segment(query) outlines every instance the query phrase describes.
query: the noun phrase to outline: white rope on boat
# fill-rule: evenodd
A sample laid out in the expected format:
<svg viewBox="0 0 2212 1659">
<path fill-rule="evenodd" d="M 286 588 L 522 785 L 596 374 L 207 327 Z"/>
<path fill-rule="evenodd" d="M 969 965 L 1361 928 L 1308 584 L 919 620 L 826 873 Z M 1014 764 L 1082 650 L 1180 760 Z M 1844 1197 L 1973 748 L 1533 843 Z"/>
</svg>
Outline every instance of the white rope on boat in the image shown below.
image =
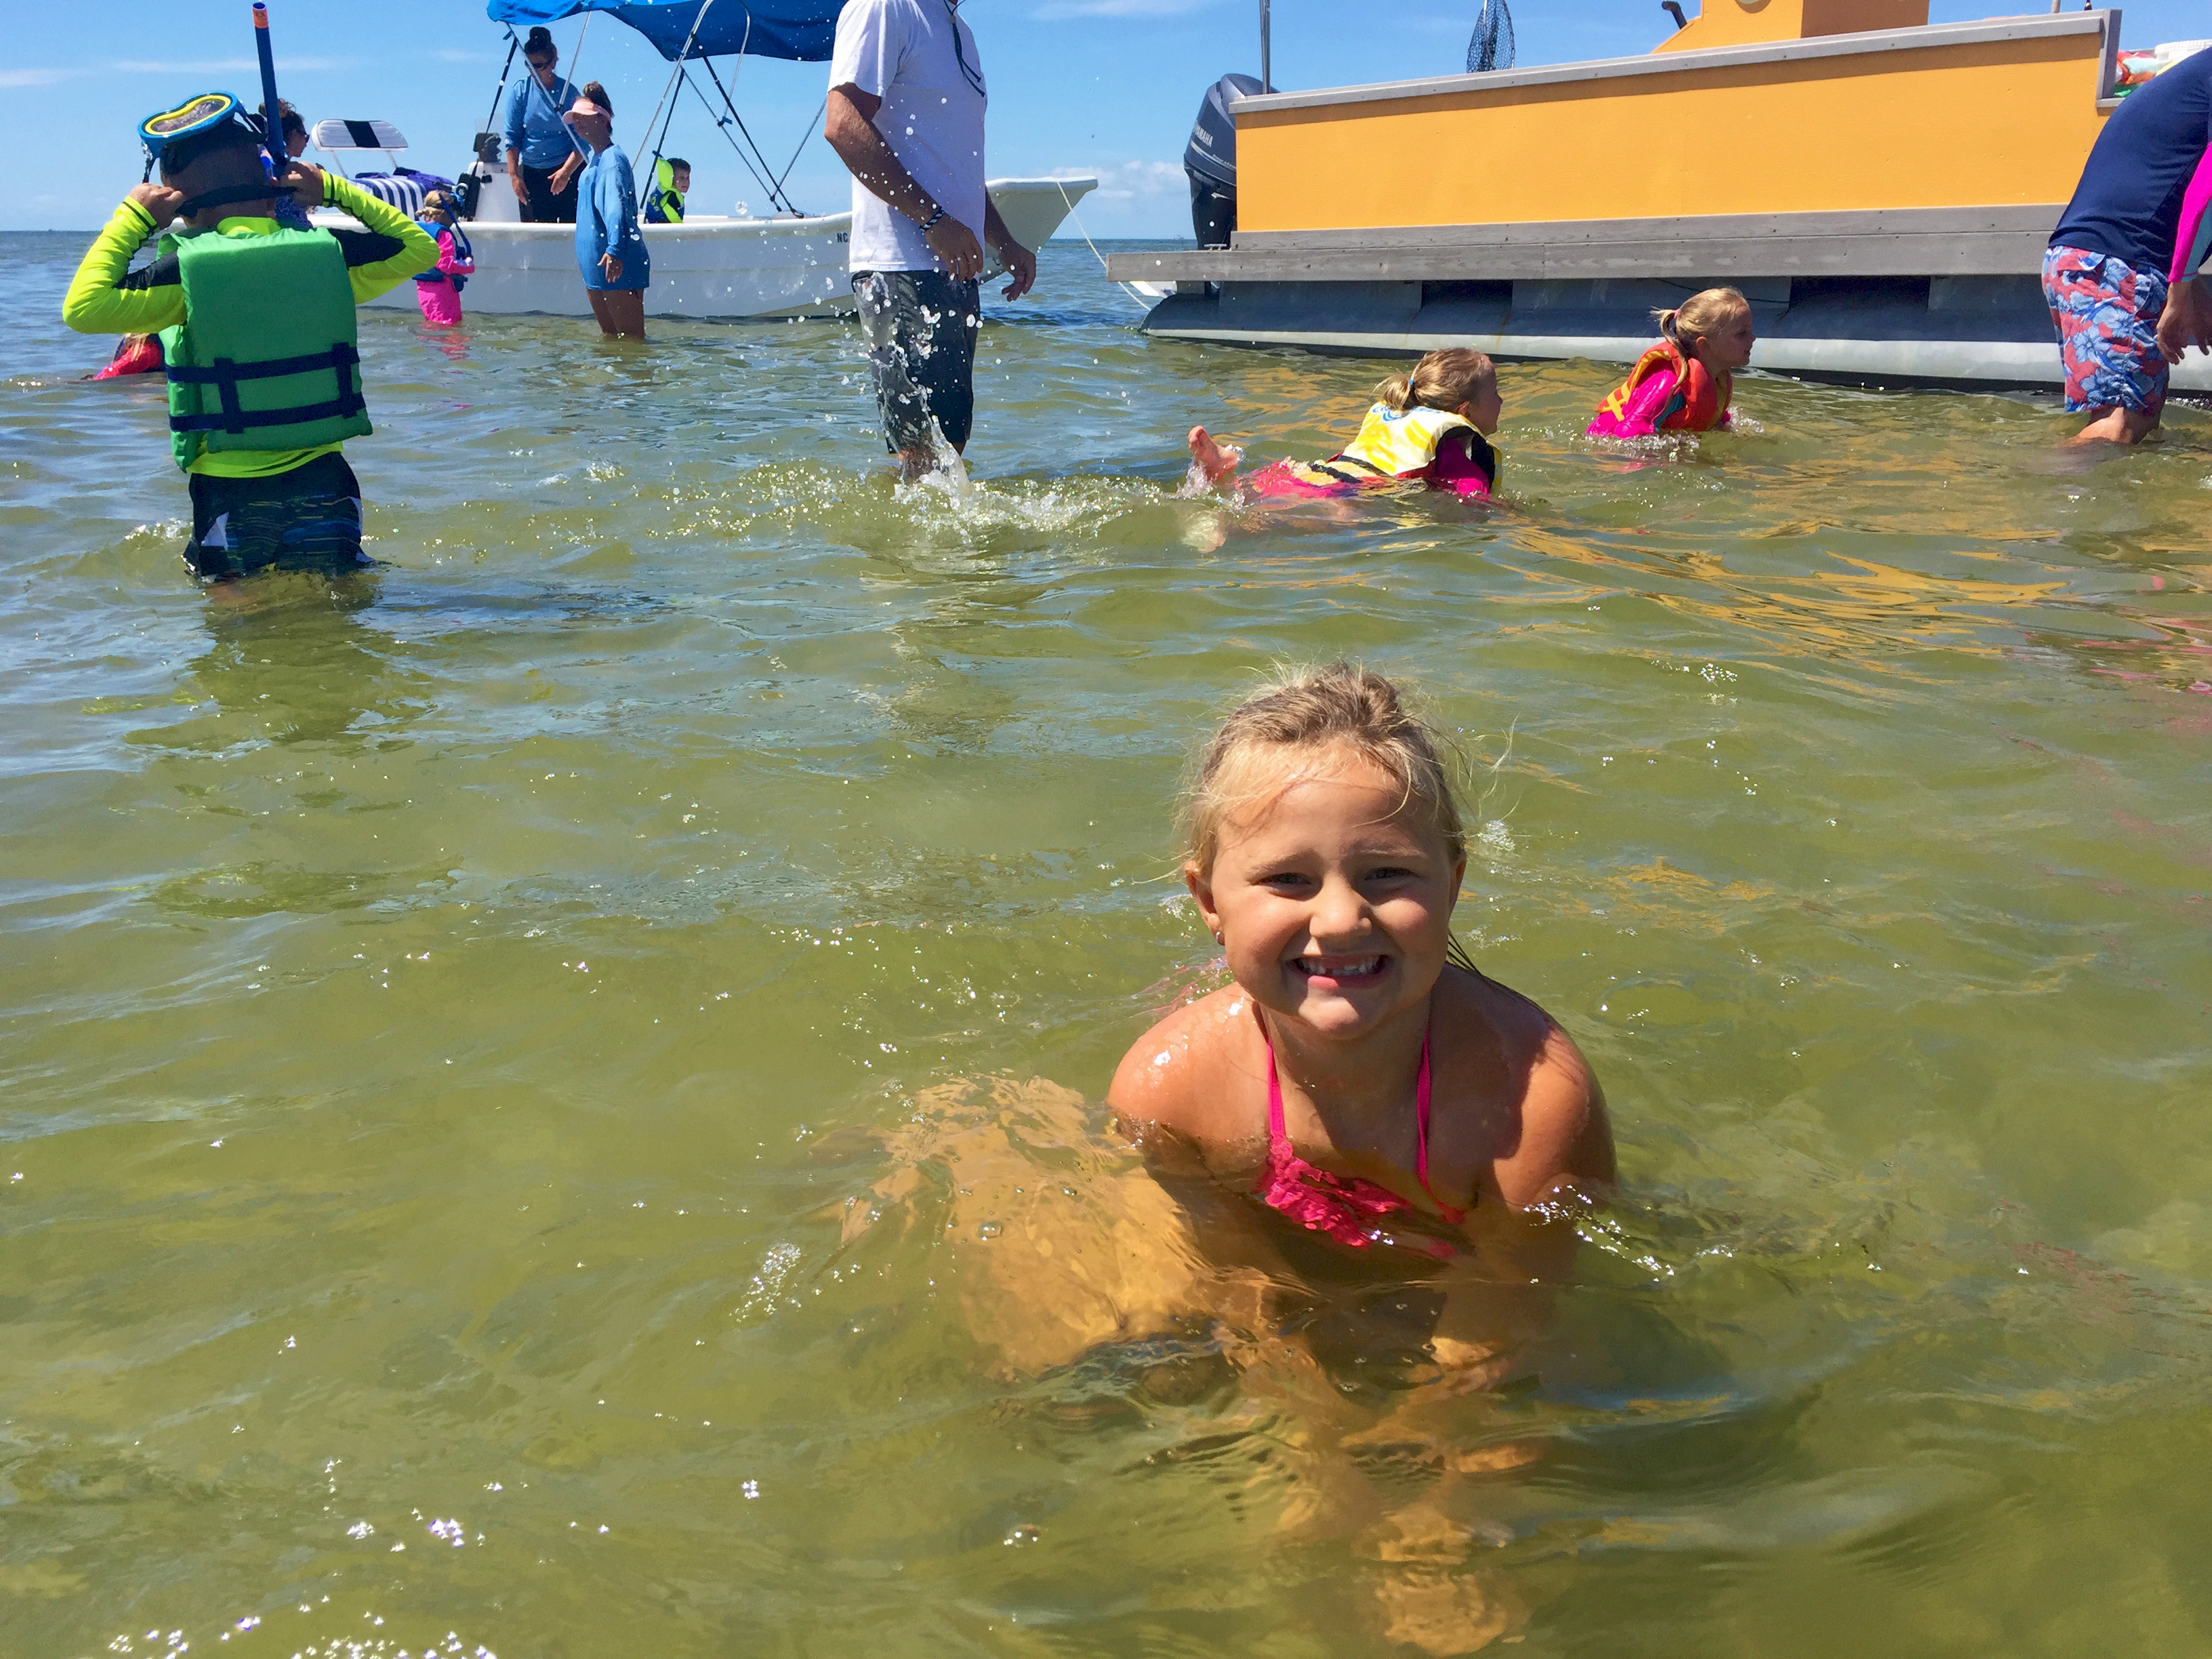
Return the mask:
<svg viewBox="0 0 2212 1659">
<path fill-rule="evenodd" d="M 1063 182 L 1056 179 L 1052 181 L 1061 196 L 1069 216 L 1076 222 L 1079 233 L 1100 264 L 1103 272 L 1108 272 L 1107 262 L 1089 235 L 1073 200 L 1068 196 Z M 1113 281 L 1109 274 L 1109 280 L 1141 309 L 1149 312 L 1152 307 L 1139 295 L 1126 284 Z"/>
<path fill-rule="evenodd" d="M 665 103 L 674 88 L 685 61 L 703 23 L 703 20 L 714 0 L 703 0 L 682 51 L 677 57 L 676 65 L 643 131 L 647 141 L 650 142 Z"/>
<path fill-rule="evenodd" d="M 776 179 L 776 188 L 781 192 L 807 142 L 821 126 L 823 118 L 826 111 L 826 96 L 813 117 L 803 130 L 801 137 L 785 168 Z M 784 199 L 788 202 L 787 194 Z"/>
</svg>

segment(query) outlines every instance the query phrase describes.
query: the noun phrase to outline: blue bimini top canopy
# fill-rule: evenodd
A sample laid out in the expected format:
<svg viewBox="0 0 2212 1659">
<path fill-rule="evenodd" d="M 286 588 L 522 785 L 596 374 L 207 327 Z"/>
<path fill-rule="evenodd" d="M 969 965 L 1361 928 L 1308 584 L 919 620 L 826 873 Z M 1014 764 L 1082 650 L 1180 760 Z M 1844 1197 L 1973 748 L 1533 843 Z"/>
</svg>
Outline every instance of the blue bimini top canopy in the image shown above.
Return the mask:
<svg viewBox="0 0 2212 1659">
<path fill-rule="evenodd" d="M 836 21 L 844 0 L 489 0 L 486 10 L 492 20 L 515 26 L 548 23 L 588 11 L 608 13 L 645 36 L 665 59 L 702 58 L 744 53 L 805 62 L 826 61 L 833 55 Z"/>
</svg>

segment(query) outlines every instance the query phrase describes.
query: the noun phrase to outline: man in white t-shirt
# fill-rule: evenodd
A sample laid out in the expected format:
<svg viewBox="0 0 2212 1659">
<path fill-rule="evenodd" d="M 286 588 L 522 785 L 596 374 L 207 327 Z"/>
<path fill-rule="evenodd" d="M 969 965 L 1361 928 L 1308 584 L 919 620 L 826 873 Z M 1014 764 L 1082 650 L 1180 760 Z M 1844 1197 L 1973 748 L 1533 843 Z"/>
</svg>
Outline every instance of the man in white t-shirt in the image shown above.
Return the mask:
<svg viewBox="0 0 2212 1659">
<path fill-rule="evenodd" d="M 910 478 L 935 464 L 940 442 L 963 452 L 972 424 L 974 351 L 980 318 L 978 284 L 986 240 L 1011 277 L 1004 297 L 1016 299 L 1035 283 L 1035 256 L 1012 238 L 984 191 L 985 84 L 974 36 L 956 14 L 954 0 L 848 0 L 837 19 L 824 137 L 854 175 L 849 262 L 887 441 Z"/>
</svg>

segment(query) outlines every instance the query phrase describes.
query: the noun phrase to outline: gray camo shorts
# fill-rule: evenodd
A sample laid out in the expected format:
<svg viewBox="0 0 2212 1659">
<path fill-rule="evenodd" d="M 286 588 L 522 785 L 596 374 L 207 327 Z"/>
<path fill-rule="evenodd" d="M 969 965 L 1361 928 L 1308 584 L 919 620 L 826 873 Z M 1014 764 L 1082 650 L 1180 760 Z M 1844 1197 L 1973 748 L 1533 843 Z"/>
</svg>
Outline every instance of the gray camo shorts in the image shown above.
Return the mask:
<svg viewBox="0 0 2212 1659">
<path fill-rule="evenodd" d="M 973 421 L 973 366 L 980 317 L 979 283 L 931 270 L 855 271 L 852 278 L 887 446 L 893 453 L 937 447 L 931 423 L 956 450 L 965 447 Z"/>
</svg>

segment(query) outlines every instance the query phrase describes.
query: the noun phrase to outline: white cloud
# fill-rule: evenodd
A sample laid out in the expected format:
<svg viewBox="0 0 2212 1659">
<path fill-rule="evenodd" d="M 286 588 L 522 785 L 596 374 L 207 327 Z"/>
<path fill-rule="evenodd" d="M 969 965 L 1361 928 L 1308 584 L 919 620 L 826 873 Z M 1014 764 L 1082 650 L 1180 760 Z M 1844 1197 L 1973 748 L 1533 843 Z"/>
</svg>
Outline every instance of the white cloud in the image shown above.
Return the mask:
<svg viewBox="0 0 2212 1659">
<path fill-rule="evenodd" d="M 500 61 L 497 54 L 450 48 L 434 50 L 429 55 L 439 61 L 456 64 L 476 63 L 492 63 Z"/>
<path fill-rule="evenodd" d="M 258 74 L 258 60 L 242 58 L 190 61 L 161 60 L 121 60 L 107 65 L 70 70 L 74 74 L 100 73 L 108 70 L 138 73 L 184 74 Z M 326 71 L 342 67 L 340 60 L 325 58 L 285 56 L 277 65 L 283 73 Z"/>
<path fill-rule="evenodd" d="M 1092 177 L 1098 180 L 1097 189 L 1084 199 L 1102 204 L 1125 204 L 1137 200 L 1165 195 L 1180 196 L 1188 192 L 1187 175 L 1179 163 L 1149 161 L 1134 161 L 1092 167 L 1062 167 L 1054 169 L 1051 176 L 1060 178 Z"/>
<path fill-rule="evenodd" d="M 1158 16 L 1185 14 L 1211 5 L 1213 0 L 1048 0 L 1033 14 L 1039 21 L 1056 21 L 1081 17 L 1116 16 Z"/>
<path fill-rule="evenodd" d="M 0 70 L 0 88 L 21 88 L 46 86 L 86 76 L 118 73 L 183 76 L 218 75 L 258 76 L 256 60 L 237 59 L 189 61 L 165 60 L 121 60 L 96 65 Z M 327 58 L 298 57 L 286 58 L 282 66 L 285 72 L 325 72 L 345 67 L 340 60 Z"/>
</svg>

